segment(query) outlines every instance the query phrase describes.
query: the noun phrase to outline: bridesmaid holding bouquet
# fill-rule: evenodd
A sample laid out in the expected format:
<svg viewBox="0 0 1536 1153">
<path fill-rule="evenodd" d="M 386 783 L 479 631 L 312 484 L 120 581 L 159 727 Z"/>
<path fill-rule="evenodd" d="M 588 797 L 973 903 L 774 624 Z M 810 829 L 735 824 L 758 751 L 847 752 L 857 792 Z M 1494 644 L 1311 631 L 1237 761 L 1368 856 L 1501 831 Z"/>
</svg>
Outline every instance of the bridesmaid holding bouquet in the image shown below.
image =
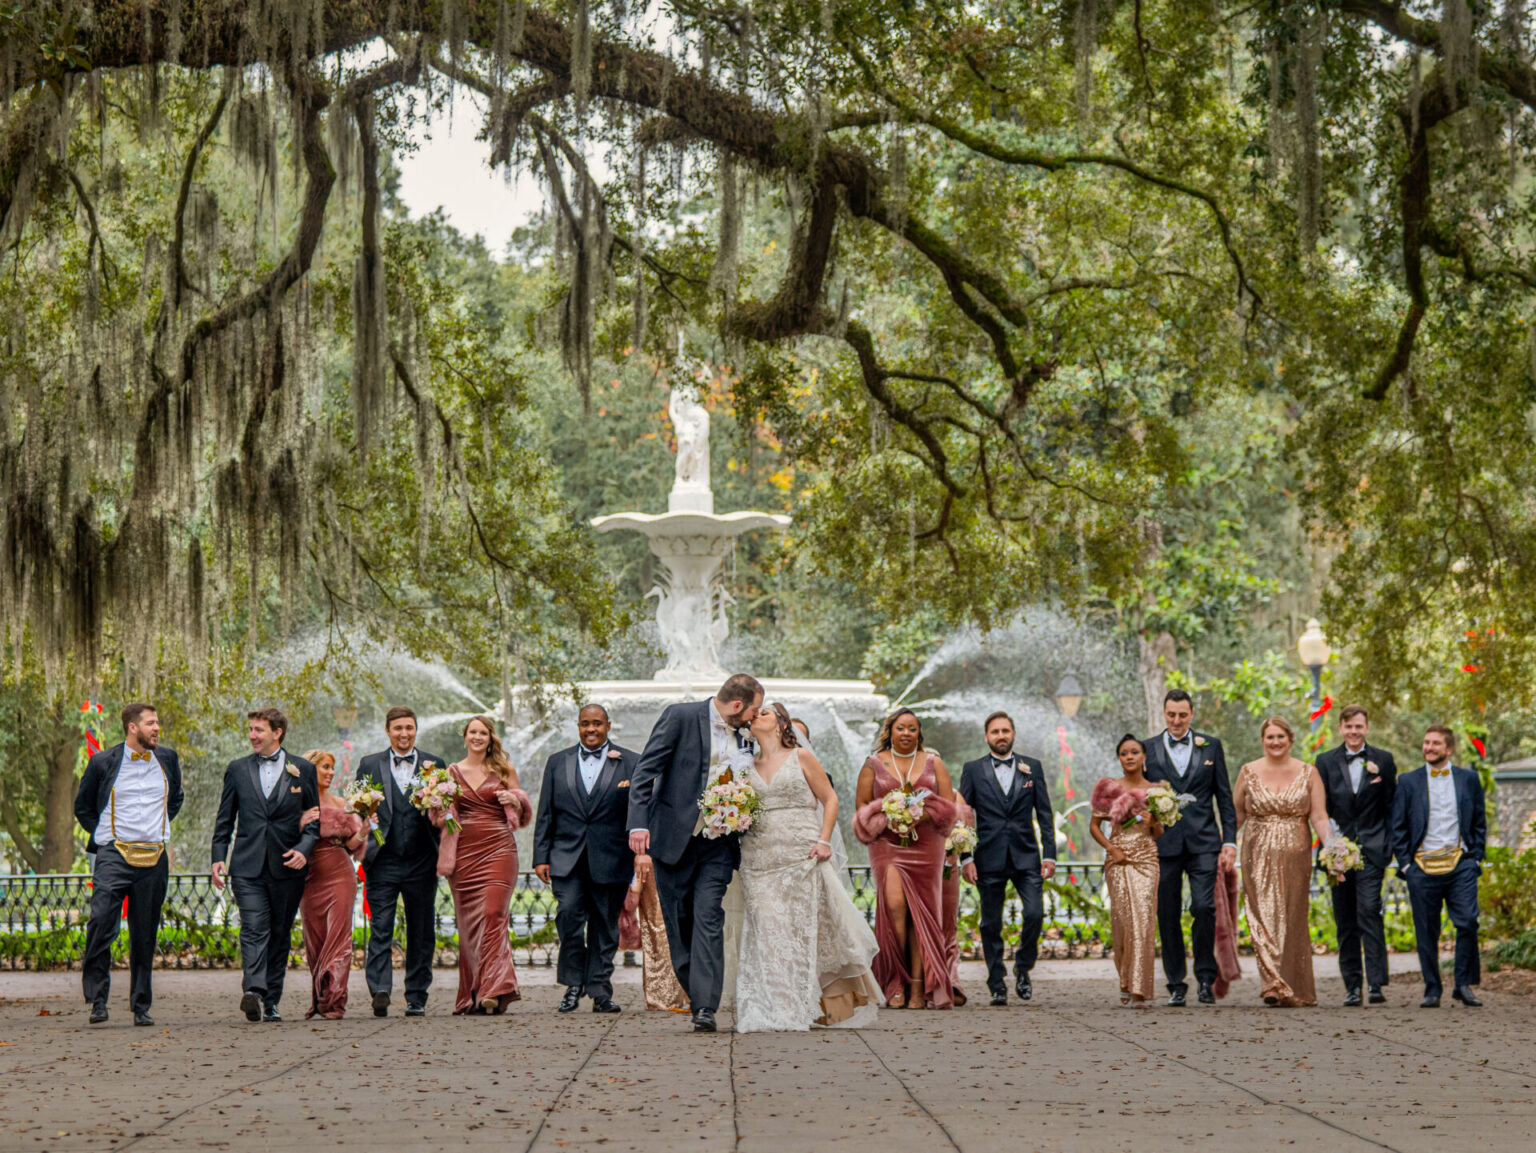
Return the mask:
<svg viewBox="0 0 1536 1153">
<path fill-rule="evenodd" d="M 920 720 L 909 708 L 894 712 L 883 724 L 877 752 L 864 763 L 858 779 L 855 833 L 868 848 L 877 891 L 875 930 L 879 949 L 871 968 L 891 1008 L 954 1008 L 949 949 L 943 922 L 943 874 L 947 837 L 955 822 L 956 810 L 950 776 L 941 758 L 923 748 Z M 921 798 L 922 816 L 906 831 L 891 828 L 887 799 L 898 793 L 905 793 L 909 804 Z"/>
<path fill-rule="evenodd" d="M 300 827 L 318 819 L 320 836 L 310 857 L 306 883 L 300 906 L 303 942 L 312 982 L 312 1002 L 305 1017 L 343 1018 L 348 998 L 348 982 L 353 956 L 353 912 L 357 888 L 356 863 L 365 848 L 367 827 L 346 801 L 330 792 L 336 771 L 336 757 L 325 750 L 312 750 L 303 757 L 315 766 L 319 787 L 319 804 L 302 815 Z"/>
<path fill-rule="evenodd" d="M 1146 755 L 1142 742 L 1127 733 L 1117 745 L 1116 754 L 1122 768 L 1122 778 L 1100 778 L 1092 792 L 1090 834 L 1107 852 L 1104 874 L 1111 904 L 1111 934 L 1121 993 L 1121 1004 L 1145 1009 L 1154 989 L 1157 922 L 1157 896 L 1160 870 L 1156 842 L 1165 828 L 1147 808 L 1146 795 L 1153 785 L 1144 775 Z M 1112 833 L 1107 839 L 1101 826 L 1106 820 L 1111 824 Z"/>
</svg>

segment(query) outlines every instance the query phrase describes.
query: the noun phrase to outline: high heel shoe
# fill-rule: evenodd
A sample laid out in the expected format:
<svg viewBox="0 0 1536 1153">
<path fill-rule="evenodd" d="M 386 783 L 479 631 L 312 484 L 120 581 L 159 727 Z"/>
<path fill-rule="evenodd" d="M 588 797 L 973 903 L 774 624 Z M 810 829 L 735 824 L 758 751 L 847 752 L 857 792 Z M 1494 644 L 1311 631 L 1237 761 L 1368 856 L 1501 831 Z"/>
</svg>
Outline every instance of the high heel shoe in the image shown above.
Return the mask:
<svg viewBox="0 0 1536 1153">
<path fill-rule="evenodd" d="M 480 1007 L 483 1012 L 487 1014 L 494 1014 L 500 1009 L 500 1001 L 498 997 L 485 997 L 480 1002 Z"/>
<path fill-rule="evenodd" d="M 904 1009 L 907 1003 L 906 994 L 899 992 L 888 999 L 887 1004 L 887 1008 L 894 1009 Z"/>
</svg>

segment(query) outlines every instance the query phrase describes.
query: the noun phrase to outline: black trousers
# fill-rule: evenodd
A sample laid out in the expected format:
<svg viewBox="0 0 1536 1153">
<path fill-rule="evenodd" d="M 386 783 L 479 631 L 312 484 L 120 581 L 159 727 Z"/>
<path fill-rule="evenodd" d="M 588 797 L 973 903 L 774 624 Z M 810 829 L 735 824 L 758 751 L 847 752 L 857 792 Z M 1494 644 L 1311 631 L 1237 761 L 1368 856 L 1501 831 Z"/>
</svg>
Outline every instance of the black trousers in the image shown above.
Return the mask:
<svg viewBox="0 0 1536 1153">
<path fill-rule="evenodd" d="M 1385 936 L 1382 896 L 1384 870 L 1366 860 L 1360 869 L 1347 872 L 1344 880 L 1331 888 L 1331 899 L 1337 933 L 1340 971 L 1346 990 L 1360 990 L 1364 977 L 1372 988 L 1389 985 L 1388 958 Z"/>
<path fill-rule="evenodd" d="M 561 985 L 583 989 L 595 999 L 611 999 L 614 959 L 619 940 L 619 923 L 628 887 L 625 883 L 599 883 L 592 879 L 587 857 L 584 852 L 575 869 L 567 876 L 552 876 L 551 885 L 558 904 L 556 924 L 560 944 L 556 978 Z"/>
<path fill-rule="evenodd" d="M 1022 904 L 1022 914 L 1019 943 L 1014 955 L 1014 974 L 1016 979 L 1032 971 L 1038 955 L 1038 943 L 1044 917 L 1042 878 L 1037 864 L 1032 868 L 1010 869 L 1001 873 L 979 874 L 977 883 L 980 905 L 979 930 L 987 972 L 988 989 L 995 993 L 1006 992 L 1006 978 L 1002 932 L 1007 885 L 1012 882 Z"/>
<path fill-rule="evenodd" d="M 111 843 L 100 846 L 94 863 L 90 914 L 82 963 L 82 986 L 86 1002 L 106 1004 L 110 993 L 111 947 L 118 937 L 125 895 L 129 934 L 130 1008 L 134 1013 L 148 1012 L 152 1003 L 152 975 L 157 933 L 168 884 L 169 856 L 165 852 L 154 866 L 142 868 L 130 865 Z"/>
<path fill-rule="evenodd" d="M 1479 910 L 1477 896 L 1479 864 L 1469 857 L 1464 857 L 1449 874 L 1433 876 L 1412 865 L 1406 875 L 1415 929 L 1416 944 L 1427 995 L 1439 996 L 1442 991 L 1438 944 L 1440 935 L 1442 906 L 1448 914 L 1455 930 L 1454 979 L 1456 987 L 1480 984 L 1480 961 L 1478 949 Z"/>
<path fill-rule="evenodd" d="M 240 938 L 244 991 L 259 994 L 265 1005 L 276 1006 L 282 997 L 290 950 L 292 928 L 303 893 L 308 870 L 284 870 L 287 876 L 231 877 L 230 881 L 240 915 Z"/>
<path fill-rule="evenodd" d="M 1170 991 L 1186 987 L 1186 956 L 1182 925 L 1182 901 L 1184 878 L 1189 878 L 1194 971 L 1197 981 L 1211 983 L 1220 975 L 1215 955 L 1215 888 L 1219 853 L 1183 853 L 1160 858 L 1160 873 L 1157 903 L 1159 936 L 1166 982 Z"/>
<path fill-rule="evenodd" d="M 713 1011 L 719 1008 L 724 976 L 724 897 L 737 863 L 737 847 L 729 838 L 707 839 L 695 835 L 680 860 L 671 866 L 656 862 L 658 894 L 666 926 L 671 959 L 679 984 L 688 994 L 692 1008 Z"/>
<path fill-rule="evenodd" d="M 371 994 L 392 992 L 392 953 L 397 901 L 404 901 L 406 931 L 404 992 L 407 1006 L 425 1006 L 433 975 L 432 965 L 436 944 L 435 913 L 438 879 L 434 868 L 402 877 L 365 871 L 370 930 L 365 966 L 367 984 Z"/>
</svg>

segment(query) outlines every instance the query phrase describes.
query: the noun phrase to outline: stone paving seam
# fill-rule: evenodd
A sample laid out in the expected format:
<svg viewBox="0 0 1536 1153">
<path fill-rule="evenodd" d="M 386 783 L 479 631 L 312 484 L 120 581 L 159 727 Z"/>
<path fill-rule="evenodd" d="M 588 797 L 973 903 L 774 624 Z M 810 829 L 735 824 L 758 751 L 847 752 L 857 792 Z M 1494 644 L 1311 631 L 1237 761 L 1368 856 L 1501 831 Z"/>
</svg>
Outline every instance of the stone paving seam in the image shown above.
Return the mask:
<svg viewBox="0 0 1536 1153">
<path fill-rule="evenodd" d="M 886 1072 L 890 1076 L 898 1083 L 909 1098 L 935 1125 L 943 1134 L 956 1153 L 964 1153 L 953 1134 L 891 1067 L 870 1043 L 863 1029 L 856 1029 L 855 1033 L 871 1054 Z"/>
<path fill-rule="evenodd" d="M 558 1108 L 566 1093 L 582 1074 L 592 1059 L 619 1023 L 620 1015 L 616 1014 L 599 1036 L 582 1061 L 567 1079 L 547 1109 L 543 1111 L 522 1153 L 531 1153 L 548 1120 Z"/>
<path fill-rule="evenodd" d="M 1444 1054 L 1431 1049 L 1424 1048 L 1402 1040 L 1385 1037 L 1369 1029 L 1357 1029 L 1359 1033 L 1373 1037 L 1389 1045 L 1400 1045 L 1416 1052 L 1438 1058 L 1443 1058 Z M 1532 1074 L 1530 1070 L 1522 1072 L 1488 1064 L 1480 1064 L 1476 1068 L 1497 1071 L 1516 1078 L 1521 1081 L 1523 1087 L 1529 1088 L 1532 1081 Z"/>
<path fill-rule="evenodd" d="M 728 1050 L 728 1078 L 731 1090 L 733 1114 L 734 1149 L 740 1149 L 742 1138 L 734 1061 L 734 1051 L 737 1032 L 733 1025 L 729 1033 Z"/>
<path fill-rule="evenodd" d="M 1047 1007 L 1044 1011 L 1061 1017 L 1139 1049 L 1154 1057 L 1183 1067 L 1250 1096 L 1262 1104 L 1286 1109 L 1302 1117 L 1308 1118 L 1329 1129 L 1391 1153 L 1404 1153 L 1395 1147 L 1359 1133 L 1289 1102 L 1278 1099 L 1271 1099 L 1241 1083 L 1233 1081 L 1203 1069 L 1181 1058 L 1160 1052 L 1112 1030 Z"/>
<path fill-rule="evenodd" d="M 152 1129 L 138 1134 L 123 1144 L 114 1148 L 114 1153 L 119 1153 L 154 1135 L 193 1111 L 207 1107 L 244 1090 L 275 1080 L 313 1061 L 330 1055 L 354 1044 L 350 1038 L 333 1047 L 307 1056 L 267 1076 L 243 1083 L 204 1101 L 190 1105 L 176 1114 L 166 1118 Z M 363 1037 L 363 1041 L 371 1040 L 398 1022 L 393 1020 Z"/>
</svg>

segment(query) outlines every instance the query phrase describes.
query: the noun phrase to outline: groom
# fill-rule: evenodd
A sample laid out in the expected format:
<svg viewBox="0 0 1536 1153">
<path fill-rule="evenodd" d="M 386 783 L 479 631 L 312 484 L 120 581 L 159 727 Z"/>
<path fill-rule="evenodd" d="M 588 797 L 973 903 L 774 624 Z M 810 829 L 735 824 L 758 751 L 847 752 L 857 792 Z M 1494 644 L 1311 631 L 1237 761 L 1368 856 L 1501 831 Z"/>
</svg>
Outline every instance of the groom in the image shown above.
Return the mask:
<svg viewBox="0 0 1536 1153">
<path fill-rule="evenodd" d="M 629 803 L 629 845 L 634 854 L 653 856 L 673 968 L 693 1007 L 692 1019 L 695 1032 L 713 1032 L 724 978 L 724 895 L 741 856 L 737 838 L 706 839 L 698 834 L 700 823 L 699 801 L 708 783 L 719 775 L 742 740 L 738 733 L 755 719 L 763 700 L 763 685 L 747 674 L 734 674 L 710 700 L 669 706 L 663 711 L 651 733 L 632 778 Z"/>
<path fill-rule="evenodd" d="M 1213 985 L 1219 973 L 1215 952 L 1216 924 L 1216 885 L 1219 858 L 1236 865 L 1236 819 L 1232 792 L 1220 739 L 1192 731 L 1192 701 L 1189 692 L 1175 688 L 1166 694 L 1164 707 L 1165 731 L 1146 740 L 1145 777 L 1152 782 L 1167 781 L 1176 793 L 1192 795 L 1179 822 L 1168 828 L 1158 842 L 1160 873 L 1158 895 L 1158 928 L 1170 1006 L 1183 1007 L 1187 1001 L 1186 958 L 1182 928 L 1182 900 L 1184 877 L 1189 877 L 1193 951 L 1199 1003 L 1215 1004 Z"/>
</svg>

